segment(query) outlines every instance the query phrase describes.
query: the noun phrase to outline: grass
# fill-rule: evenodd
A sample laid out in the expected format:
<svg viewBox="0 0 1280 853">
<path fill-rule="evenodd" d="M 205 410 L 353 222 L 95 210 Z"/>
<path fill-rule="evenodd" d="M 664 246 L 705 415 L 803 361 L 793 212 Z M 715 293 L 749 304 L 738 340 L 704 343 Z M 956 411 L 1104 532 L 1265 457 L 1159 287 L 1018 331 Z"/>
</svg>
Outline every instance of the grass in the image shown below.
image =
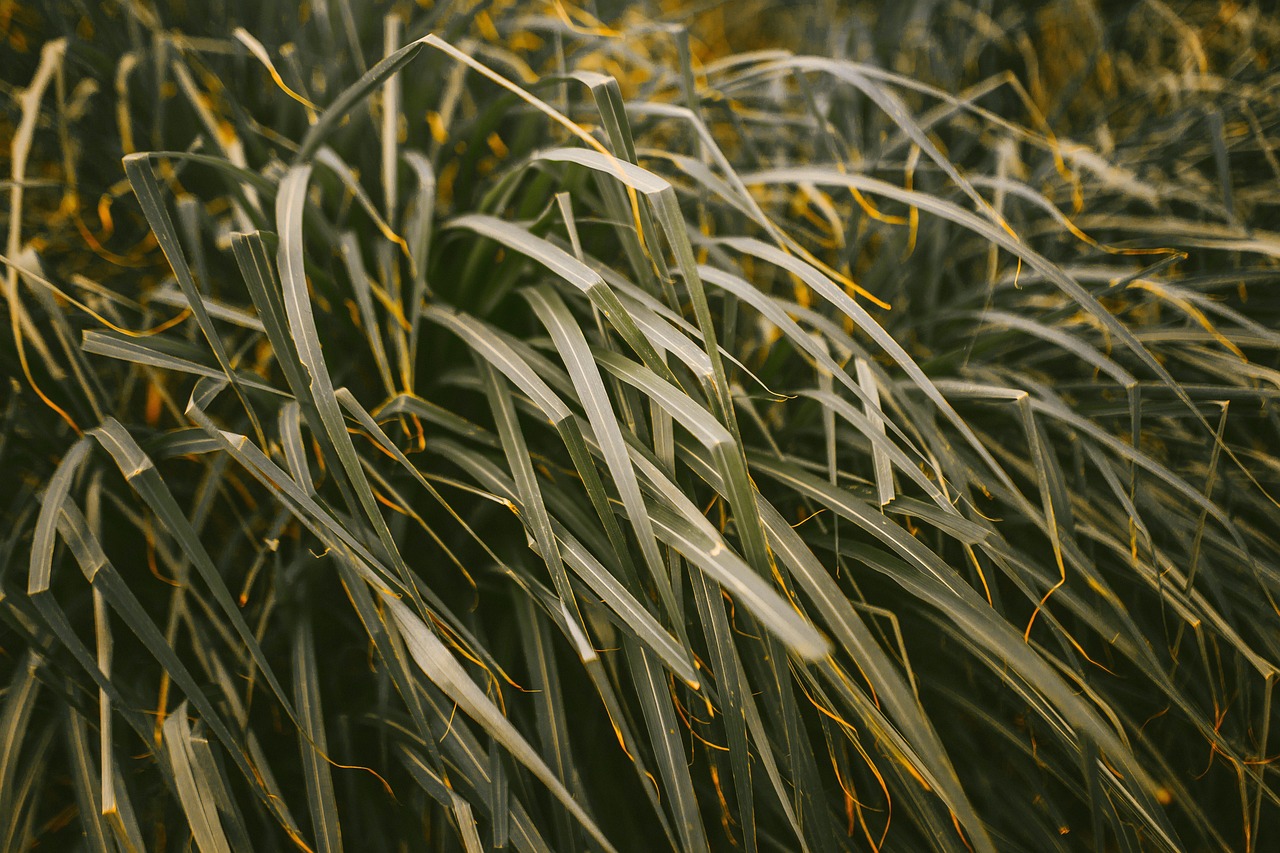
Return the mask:
<svg viewBox="0 0 1280 853">
<path fill-rule="evenodd" d="M 0 605 L 0 850 L 267 850 L 1268 850 L 1280 833 L 1273 696 L 1280 658 L 1280 412 L 1278 19 L 1247 3 L 898 3 L 893 5 L 388 3 L 88 3 L 2 4 L 6 215 Z"/>
</svg>

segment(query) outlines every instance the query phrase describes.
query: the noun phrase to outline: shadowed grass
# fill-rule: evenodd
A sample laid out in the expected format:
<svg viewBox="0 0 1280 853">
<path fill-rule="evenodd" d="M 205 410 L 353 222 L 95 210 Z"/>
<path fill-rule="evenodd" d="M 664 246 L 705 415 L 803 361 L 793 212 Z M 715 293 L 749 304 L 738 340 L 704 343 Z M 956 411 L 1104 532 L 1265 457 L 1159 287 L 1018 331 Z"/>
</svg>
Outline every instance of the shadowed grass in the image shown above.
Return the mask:
<svg viewBox="0 0 1280 853">
<path fill-rule="evenodd" d="M 1272 699 L 1280 658 L 1280 464 L 1276 70 L 1280 20 L 1248 4 L 948 4 L 430 4 L 395 6 L 334 0 L 305 7 L 46 4 L 5 9 L 5 305 L 0 606 L 0 849 L 399 850 L 1266 850 L 1280 831 Z"/>
</svg>

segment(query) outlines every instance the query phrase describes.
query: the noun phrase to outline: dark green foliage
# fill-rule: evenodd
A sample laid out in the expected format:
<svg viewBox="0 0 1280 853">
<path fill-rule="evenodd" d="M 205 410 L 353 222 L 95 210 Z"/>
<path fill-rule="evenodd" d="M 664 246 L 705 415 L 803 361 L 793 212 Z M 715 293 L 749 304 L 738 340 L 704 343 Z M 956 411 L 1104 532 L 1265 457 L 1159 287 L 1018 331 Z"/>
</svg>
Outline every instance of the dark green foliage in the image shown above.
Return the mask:
<svg viewBox="0 0 1280 853">
<path fill-rule="evenodd" d="M 1280 356 L 1276 210 L 1279 20 L 1245 4 L 907 3 L 879 6 L 436 3 L 49 3 L 4 8 L 7 155 L 0 538 L 0 849 L 399 850 L 1266 850 L 1280 839 L 1273 696 L 1280 651 Z"/>
</svg>

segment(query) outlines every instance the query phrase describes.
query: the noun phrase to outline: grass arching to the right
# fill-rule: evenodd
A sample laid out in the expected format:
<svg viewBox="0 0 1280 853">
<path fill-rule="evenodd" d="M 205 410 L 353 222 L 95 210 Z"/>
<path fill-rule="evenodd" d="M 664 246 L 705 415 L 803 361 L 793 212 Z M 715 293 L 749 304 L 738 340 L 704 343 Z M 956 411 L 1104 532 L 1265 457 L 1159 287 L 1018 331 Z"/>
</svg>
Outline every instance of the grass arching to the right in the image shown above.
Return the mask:
<svg viewBox="0 0 1280 853">
<path fill-rule="evenodd" d="M 369 4 L 331 0 L 300 15 L 270 3 L 18 6 L 7 20 L 5 323 L 4 530 L 0 562 L 0 849 L 356 849 L 1263 850 L 1279 830 L 1272 722 L 1280 618 L 1277 221 L 1276 20 L 1252 4 L 1139 2 L 1108 13 L 1089 3 L 774 7 L 751 5 Z"/>
</svg>

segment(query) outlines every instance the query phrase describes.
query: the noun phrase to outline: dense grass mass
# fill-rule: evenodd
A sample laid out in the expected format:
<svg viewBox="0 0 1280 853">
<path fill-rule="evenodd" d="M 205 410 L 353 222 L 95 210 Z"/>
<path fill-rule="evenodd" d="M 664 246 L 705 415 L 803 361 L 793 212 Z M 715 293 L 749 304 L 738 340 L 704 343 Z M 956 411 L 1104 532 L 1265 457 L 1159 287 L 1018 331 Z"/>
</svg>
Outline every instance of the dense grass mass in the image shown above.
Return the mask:
<svg viewBox="0 0 1280 853">
<path fill-rule="evenodd" d="M 1280 18 L 1242 2 L 675 3 L 326 2 L 1 2 L 5 218 L 0 529 L 0 850 L 781 850 L 836 851 L 1269 850 L 1280 844 L 1275 684 L 1280 668 L 1280 68 Z"/>
</svg>

